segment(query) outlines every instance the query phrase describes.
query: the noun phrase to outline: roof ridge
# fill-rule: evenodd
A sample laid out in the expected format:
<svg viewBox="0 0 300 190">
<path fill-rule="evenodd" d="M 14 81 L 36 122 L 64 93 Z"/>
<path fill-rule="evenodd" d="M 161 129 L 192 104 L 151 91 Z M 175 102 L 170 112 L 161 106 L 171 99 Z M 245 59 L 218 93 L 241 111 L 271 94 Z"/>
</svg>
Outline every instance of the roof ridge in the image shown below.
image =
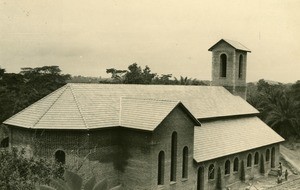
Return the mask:
<svg viewBox="0 0 300 190">
<path fill-rule="evenodd" d="M 214 87 L 219 87 L 221 86 L 204 85 L 182 85 L 172 84 L 168 85 L 162 84 L 133 84 L 117 83 L 66 83 L 71 86 L 76 85 L 80 86 L 89 85 L 98 86 L 102 85 L 111 86 L 169 86 L 183 88 L 187 87 L 192 88 L 201 87 L 205 88 L 204 87 L 208 88 L 211 87 L 216 88 Z M 199 80 L 201 80 L 200 78 Z M 204 79 L 203 81 L 205 81 Z"/>
<path fill-rule="evenodd" d="M 70 87 L 71 93 L 75 101 L 76 106 L 79 112 L 85 126 L 88 131 L 89 129 L 89 128 L 86 121 L 85 117 L 83 116 L 81 108 L 76 97 L 74 91 L 73 93 L 73 89 L 71 85 L 69 85 Z"/>
<path fill-rule="evenodd" d="M 26 107 L 20 111 L 16 113 L 15 114 L 4 121 L 3 120 L 4 125 L 7 121 L 12 119 L 19 115 L 30 108 L 31 106 L 32 108 L 33 104 L 30 104 L 30 105 Z M 50 96 L 61 89 L 62 87 L 67 86 L 67 84 L 59 88 L 45 96 L 33 103 L 35 104 Z"/>
<path fill-rule="evenodd" d="M 152 101 L 167 102 L 179 103 L 182 101 L 178 100 L 165 99 L 161 99 L 149 98 L 143 98 L 129 97 L 119 97 L 122 99 L 126 99 L 141 100 L 148 100 Z"/>
<path fill-rule="evenodd" d="M 69 85 L 66 85 L 65 89 L 63 90 L 62 91 L 59 96 L 55 99 L 49 107 L 41 116 L 41 117 L 38 118 L 36 122 L 35 121 L 32 127 L 34 128 L 39 121 L 44 117 L 57 101 L 66 90 L 67 89 Z M 41 99 L 41 100 L 47 97 L 48 95 L 47 96 Z M 51 92 L 49 95 L 52 94 Z"/>
<path fill-rule="evenodd" d="M 240 49 L 237 47 L 235 47 L 235 44 L 230 44 L 232 43 L 237 43 L 241 46 L 250 51 L 251 50 L 244 45 L 238 41 L 235 40 L 227 39 L 224 38 L 222 39 L 228 43 L 236 49 Z"/>
</svg>

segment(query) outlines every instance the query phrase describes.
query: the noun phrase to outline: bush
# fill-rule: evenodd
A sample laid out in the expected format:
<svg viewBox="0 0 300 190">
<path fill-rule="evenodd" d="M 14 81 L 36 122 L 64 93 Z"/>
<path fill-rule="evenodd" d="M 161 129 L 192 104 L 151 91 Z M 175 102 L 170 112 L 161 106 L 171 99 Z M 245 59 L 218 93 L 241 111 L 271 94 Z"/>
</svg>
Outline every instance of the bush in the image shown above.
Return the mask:
<svg viewBox="0 0 300 190">
<path fill-rule="evenodd" d="M 34 189 L 36 184 L 49 184 L 51 178 L 61 178 L 63 167 L 57 164 L 52 164 L 43 159 L 26 158 L 24 148 L 20 151 L 13 147 L 11 151 L 5 150 L 0 150 L 0 189 L 17 190 L 25 190 Z"/>
<path fill-rule="evenodd" d="M 73 172 L 66 170 L 64 174 L 64 180 L 58 179 L 54 179 L 51 181 L 51 185 L 52 186 L 42 185 L 36 187 L 37 190 L 82 190 L 80 189 L 89 190 L 109 190 L 108 186 L 107 181 L 106 179 L 101 180 L 100 182 L 96 182 L 95 176 L 91 177 L 83 186 L 83 179 L 77 174 Z M 110 189 L 111 190 L 120 190 L 121 186 L 120 185 Z"/>
</svg>

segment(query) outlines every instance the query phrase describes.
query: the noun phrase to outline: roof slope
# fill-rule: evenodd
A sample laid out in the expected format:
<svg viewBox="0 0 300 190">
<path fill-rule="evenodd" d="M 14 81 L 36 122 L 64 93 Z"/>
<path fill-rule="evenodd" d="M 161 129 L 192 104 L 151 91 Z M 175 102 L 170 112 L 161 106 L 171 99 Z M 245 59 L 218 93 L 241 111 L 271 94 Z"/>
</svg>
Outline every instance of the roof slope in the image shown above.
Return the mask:
<svg viewBox="0 0 300 190">
<path fill-rule="evenodd" d="M 255 114 L 259 112 L 241 98 L 237 96 L 234 96 L 223 87 L 209 86 L 182 86 L 160 85 L 134 85 L 112 84 L 68 84 L 59 89 L 10 118 L 3 123 L 28 128 L 38 128 L 75 129 L 86 129 L 111 127 L 119 125 L 120 101 L 121 97 L 144 99 L 153 99 L 160 100 L 181 101 L 191 113 L 198 119 L 219 117 L 236 115 Z M 149 114 L 149 116 L 156 118 L 157 116 Z"/>
<path fill-rule="evenodd" d="M 245 51 L 247 52 L 251 52 L 251 50 L 246 47 L 239 42 L 227 39 L 222 39 L 220 40 L 210 48 L 209 47 L 209 51 L 213 51 L 211 50 L 214 49 L 219 43 L 224 42 L 228 43 L 228 44 L 237 50 Z"/>
<path fill-rule="evenodd" d="M 179 105 L 183 105 L 179 101 L 157 100 L 147 99 L 125 98 L 121 98 L 120 119 L 120 126 L 131 128 L 138 129 L 153 131 L 169 114 L 173 109 Z M 196 118 L 192 118 L 194 119 L 196 125 L 200 126 L 199 122 Z"/>
<path fill-rule="evenodd" d="M 255 116 L 251 117 L 239 118 L 222 120 L 207 122 L 202 122 L 200 127 L 195 127 L 194 140 L 194 159 L 198 162 L 209 160 L 220 157 L 260 147 L 284 141 L 284 139 L 275 132 L 263 122 Z"/>
</svg>

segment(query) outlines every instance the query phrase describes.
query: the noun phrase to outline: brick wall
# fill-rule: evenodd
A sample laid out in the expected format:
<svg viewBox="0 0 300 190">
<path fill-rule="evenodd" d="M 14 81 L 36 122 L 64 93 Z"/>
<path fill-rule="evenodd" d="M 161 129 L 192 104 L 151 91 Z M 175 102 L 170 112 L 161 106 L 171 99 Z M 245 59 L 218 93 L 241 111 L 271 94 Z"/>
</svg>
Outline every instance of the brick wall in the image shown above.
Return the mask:
<svg viewBox="0 0 300 190">
<path fill-rule="evenodd" d="M 225 42 L 224 42 L 217 44 L 219 45 L 215 47 L 212 52 L 212 85 L 217 86 L 223 86 L 233 94 L 238 95 L 245 99 L 246 97 L 246 81 L 247 59 L 247 53 L 243 51 L 240 51 L 236 50 Z M 220 56 L 225 53 L 227 57 L 227 73 L 226 77 L 221 77 L 220 74 L 220 64 L 221 60 Z M 242 74 L 240 78 L 239 76 L 239 64 L 240 56 L 241 54 L 243 58 L 242 61 Z"/>
<path fill-rule="evenodd" d="M 246 175 L 247 180 L 248 179 L 259 175 L 260 160 L 258 165 L 254 165 L 254 158 L 255 152 L 259 152 L 259 160 L 262 154 L 266 157 L 266 149 L 269 149 L 271 153 L 271 147 L 275 147 L 275 164 L 278 165 L 278 161 L 279 145 L 277 144 L 248 151 L 220 158 L 197 164 L 193 159 L 194 123 L 188 115 L 178 106 L 168 116 L 156 129 L 152 132 L 122 128 L 108 128 L 101 130 L 80 131 L 60 130 L 30 130 L 17 127 L 10 127 L 10 132 L 11 146 L 27 147 L 31 155 L 39 155 L 54 161 L 54 155 L 57 150 L 63 150 L 66 154 L 66 163 L 75 167 L 83 163 L 83 168 L 85 175 L 93 173 L 97 175 L 98 180 L 105 178 L 109 180 L 109 185 L 123 184 L 124 189 L 197 189 L 198 169 L 201 165 L 204 169 L 204 183 L 205 189 L 212 189 L 215 187 L 217 175 L 217 168 L 220 167 L 224 184 L 229 184 L 239 180 L 240 176 L 240 163 L 238 172 L 234 173 L 233 168 L 234 159 L 239 157 L 239 163 L 243 160 L 246 167 L 248 153 L 252 153 L 252 168 L 245 167 Z M 171 154 L 171 142 L 173 132 L 177 132 L 177 146 L 176 181 L 170 182 Z M 164 185 L 158 185 L 158 156 L 160 151 L 164 151 L 165 155 L 164 174 Z M 184 147 L 188 147 L 189 152 L 188 157 L 188 178 L 182 178 L 182 173 L 183 151 Z M 213 162 L 215 166 L 215 179 L 208 181 L 208 168 Z M 226 160 L 230 160 L 230 174 L 225 176 L 224 173 L 224 167 Z M 271 164 L 271 154 L 270 156 L 270 161 L 265 162 L 265 172 L 268 173 Z M 87 155 L 88 160 L 84 160 Z"/>
<path fill-rule="evenodd" d="M 237 181 L 240 181 L 241 171 L 241 161 L 243 160 L 245 167 L 246 181 L 254 177 L 258 177 L 264 174 L 260 174 L 260 163 L 261 155 L 263 155 L 265 168 L 265 174 L 266 176 L 271 169 L 271 150 L 274 146 L 275 150 L 275 169 L 279 164 L 279 144 L 276 144 L 268 146 L 259 148 L 228 156 L 200 163 L 199 163 L 198 167 L 195 167 L 195 174 L 200 166 L 204 168 L 204 187 L 206 188 L 200 190 L 216 189 L 215 188 L 217 180 L 217 173 L 219 166 L 221 169 L 221 174 L 223 179 L 222 181 L 224 186 L 229 185 Z M 209 169 L 208 169 L 211 164 L 214 164 L 215 168 L 214 179 L 208 179 L 208 173 Z M 234 159 L 239 158 L 239 168 L 238 172 L 234 172 L 233 169 Z M 230 162 L 230 174 L 225 175 L 225 163 L 228 159 Z M 247 167 L 247 159 L 249 152 L 252 156 L 252 162 L 251 167 Z M 257 151 L 259 155 L 259 161 L 257 165 L 254 164 L 254 156 Z M 270 153 L 270 160 L 266 162 L 266 150 L 269 149 Z"/>
<path fill-rule="evenodd" d="M 195 175 L 193 167 L 193 153 L 194 129 L 194 125 L 195 125 L 192 121 L 181 109 L 177 108 L 169 115 L 153 133 L 153 139 L 152 158 L 153 162 L 152 173 L 152 179 L 151 183 L 153 187 L 152 189 L 157 186 L 158 172 L 158 156 L 160 151 L 164 151 L 165 155 L 165 163 L 164 182 L 163 189 L 194 189 L 195 183 Z M 172 134 L 175 130 L 177 134 L 177 163 L 176 182 L 170 182 L 170 174 L 171 162 L 170 164 L 171 156 L 171 144 Z M 182 171 L 183 149 L 187 145 L 189 154 L 188 157 L 188 178 L 186 179 L 182 178 Z"/>
<path fill-rule="evenodd" d="M 152 178 L 151 173 L 152 162 L 151 157 L 151 133 L 146 131 L 142 131 L 126 129 L 120 129 L 120 147 L 121 153 L 118 157 L 123 160 L 120 164 L 121 170 L 119 173 L 119 179 L 121 184 L 123 185 L 124 189 L 150 189 L 150 182 Z"/>
<path fill-rule="evenodd" d="M 79 168 L 83 163 L 82 171 L 80 172 L 92 175 L 92 173 L 97 174 L 98 180 L 105 178 L 108 178 L 110 184 L 115 185 L 119 183 L 118 178 L 119 152 L 118 129 L 92 130 L 93 131 L 69 130 L 33 130 L 16 127 L 10 127 L 11 145 L 19 148 L 24 147 L 28 156 L 34 155 L 46 158 L 51 161 L 55 161 L 55 153 L 58 149 L 64 151 L 66 156 L 66 164 L 71 168 Z M 88 160 L 84 159 L 86 156 Z"/>
<path fill-rule="evenodd" d="M 108 178 L 111 184 L 122 183 L 125 189 L 155 189 L 160 188 L 157 183 L 158 173 L 158 155 L 160 151 L 165 151 L 165 169 L 164 176 L 165 182 L 163 186 L 167 189 L 193 189 L 195 182 L 195 175 L 193 167 L 193 149 L 194 127 L 194 122 L 179 106 L 173 110 L 163 122 L 152 132 L 122 128 L 113 128 L 109 129 L 85 131 L 55 130 L 31 130 L 20 128 L 12 128 L 11 133 L 13 137 L 12 140 L 14 146 L 31 146 L 34 155 L 38 155 L 54 161 L 54 155 L 57 150 L 63 150 L 66 154 L 66 163 L 75 166 L 83 162 L 83 157 L 88 156 L 89 160 L 84 162 L 84 167 L 86 172 L 92 171 L 98 175 L 98 178 Z M 170 182 L 171 137 L 175 130 L 177 133 L 177 153 L 176 182 Z M 188 147 L 188 178 L 182 178 L 183 147 Z"/>
</svg>

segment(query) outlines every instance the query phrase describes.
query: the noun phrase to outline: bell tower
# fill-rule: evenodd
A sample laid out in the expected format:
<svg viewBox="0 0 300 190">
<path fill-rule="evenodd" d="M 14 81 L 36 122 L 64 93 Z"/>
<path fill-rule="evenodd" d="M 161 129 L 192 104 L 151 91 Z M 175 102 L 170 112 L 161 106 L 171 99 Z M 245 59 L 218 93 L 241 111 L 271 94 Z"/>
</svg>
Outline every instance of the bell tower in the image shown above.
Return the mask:
<svg viewBox="0 0 300 190">
<path fill-rule="evenodd" d="M 246 84 L 247 56 L 248 51 L 250 53 L 251 51 L 240 43 L 235 41 L 222 39 L 219 41 L 208 50 L 212 52 L 212 86 L 223 86 L 234 95 L 238 95 L 244 99 L 246 99 L 246 90 L 247 92 Z"/>
</svg>

